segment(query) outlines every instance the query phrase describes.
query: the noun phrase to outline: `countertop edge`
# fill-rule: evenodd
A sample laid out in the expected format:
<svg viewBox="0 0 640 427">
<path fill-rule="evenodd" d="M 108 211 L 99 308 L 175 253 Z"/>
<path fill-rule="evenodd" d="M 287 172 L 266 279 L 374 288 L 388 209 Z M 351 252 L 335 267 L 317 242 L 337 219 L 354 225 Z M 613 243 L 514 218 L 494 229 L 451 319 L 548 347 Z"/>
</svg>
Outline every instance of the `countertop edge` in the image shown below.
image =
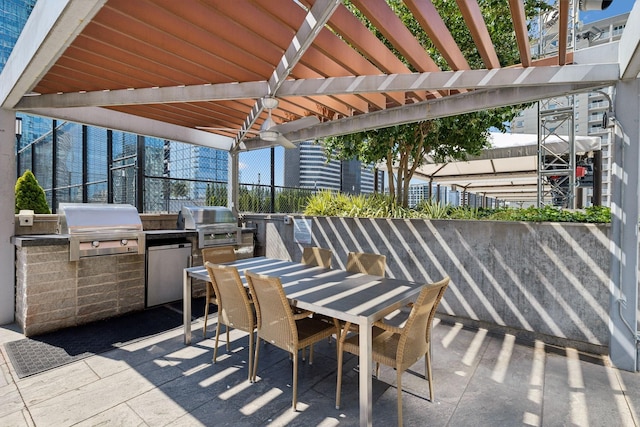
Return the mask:
<svg viewBox="0 0 640 427">
<path fill-rule="evenodd" d="M 18 235 L 10 237 L 10 242 L 17 247 L 47 246 L 58 245 L 67 245 L 69 241 L 69 234 L 49 234 L 39 235 L 35 234 L 33 235 Z M 161 240 L 167 238 L 197 237 L 197 230 L 148 230 L 144 232 L 146 240 Z M 254 229 L 248 228 L 242 230 L 243 233 L 254 232 Z"/>
</svg>

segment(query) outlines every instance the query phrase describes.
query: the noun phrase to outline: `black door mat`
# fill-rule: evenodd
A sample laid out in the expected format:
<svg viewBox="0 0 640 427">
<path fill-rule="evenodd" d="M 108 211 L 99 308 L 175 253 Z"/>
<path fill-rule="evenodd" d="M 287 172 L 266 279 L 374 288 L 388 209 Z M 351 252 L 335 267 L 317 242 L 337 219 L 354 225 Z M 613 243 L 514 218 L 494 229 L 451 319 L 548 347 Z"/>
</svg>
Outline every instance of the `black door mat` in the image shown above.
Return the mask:
<svg viewBox="0 0 640 427">
<path fill-rule="evenodd" d="M 182 303 L 160 306 L 112 318 L 94 322 L 41 335 L 5 343 L 6 352 L 19 378 L 22 378 L 49 370 L 90 356 L 104 352 L 177 327 L 182 326 Z M 204 305 L 204 301 L 193 300 L 194 307 Z M 194 313 L 195 317 L 200 313 Z M 212 306 L 214 312 L 216 307 Z"/>
</svg>

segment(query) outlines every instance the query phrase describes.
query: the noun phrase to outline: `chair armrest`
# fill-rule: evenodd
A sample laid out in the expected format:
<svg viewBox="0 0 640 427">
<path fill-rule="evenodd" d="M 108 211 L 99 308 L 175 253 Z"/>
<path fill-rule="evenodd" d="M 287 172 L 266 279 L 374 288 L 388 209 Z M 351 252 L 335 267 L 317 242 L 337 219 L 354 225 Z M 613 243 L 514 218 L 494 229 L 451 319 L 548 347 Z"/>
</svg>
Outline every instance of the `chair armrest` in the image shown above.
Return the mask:
<svg viewBox="0 0 640 427">
<path fill-rule="evenodd" d="M 294 320 L 300 320 L 311 316 L 312 314 L 313 316 L 313 312 L 304 310 L 302 311 L 297 311 L 299 312 L 294 311 L 293 316 Z"/>
<path fill-rule="evenodd" d="M 398 334 L 402 334 L 403 328 L 390 325 L 385 323 L 381 321 L 377 321 L 375 322 L 374 322 L 373 326 L 375 326 L 386 331 Z"/>
</svg>

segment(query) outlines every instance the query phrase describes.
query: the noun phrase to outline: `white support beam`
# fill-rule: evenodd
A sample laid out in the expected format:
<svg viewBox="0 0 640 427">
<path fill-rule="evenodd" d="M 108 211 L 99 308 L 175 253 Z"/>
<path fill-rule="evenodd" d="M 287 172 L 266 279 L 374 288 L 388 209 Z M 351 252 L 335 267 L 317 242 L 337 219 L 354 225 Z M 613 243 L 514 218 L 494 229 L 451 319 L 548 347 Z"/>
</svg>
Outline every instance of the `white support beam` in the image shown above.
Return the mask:
<svg viewBox="0 0 640 427">
<path fill-rule="evenodd" d="M 569 56 L 573 55 L 573 61 L 574 65 L 601 64 L 619 64 L 619 41 L 615 41 L 611 42 L 584 48 L 569 54 Z"/>
<path fill-rule="evenodd" d="M 280 87 L 290 74 L 297 63 L 319 33 L 323 28 L 337 7 L 341 4 L 341 0 L 317 0 L 307 14 L 301 26 L 277 66 L 268 82 L 269 88 L 269 95 L 275 96 Z M 236 136 L 235 147 L 240 146 L 248 131 L 253 125 L 258 117 L 262 112 L 264 108 L 260 99 L 252 109 L 250 114 L 245 120 L 242 127 Z"/>
<path fill-rule="evenodd" d="M 288 139 L 293 142 L 313 140 L 329 136 L 343 135 L 368 130 L 456 115 L 486 109 L 524 103 L 566 94 L 583 92 L 596 87 L 601 87 L 601 84 L 589 84 L 548 85 L 537 87 L 526 87 L 504 88 L 492 90 L 476 91 L 389 109 L 319 124 L 314 126 L 284 135 Z"/>
<path fill-rule="evenodd" d="M 471 183 L 479 184 L 482 183 L 492 183 L 499 179 L 511 179 L 515 180 L 522 179 L 536 179 L 536 171 L 518 171 L 514 172 L 485 173 L 450 175 L 431 175 L 416 172 L 416 176 L 430 178 L 439 183 L 455 184 L 463 187 Z"/>
<path fill-rule="evenodd" d="M 523 87 L 555 85 L 563 85 L 575 83 L 596 83 L 605 86 L 617 81 L 620 71 L 616 63 L 542 67 L 514 68 L 487 70 L 472 70 L 435 72 L 313 79 L 285 80 L 278 89 L 278 97 L 357 94 L 368 93 L 477 89 L 501 88 L 516 85 Z M 24 97 L 15 109 L 26 110 L 36 108 L 59 108 L 93 106 L 110 106 L 183 102 L 217 101 L 241 98 L 261 98 L 270 93 L 266 80 L 257 82 L 233 83 L 125 90 L 101 91 L 82 93 L 54 94 Z M 256 102 L 255 110 L 247 119 L 247 123 L 262 111 Z"/>
<path fill-rule="evenodd" d="M 208 132 L 167 123 L 151 119 L 144 118 L 98 107 L 88 107 L 84 108 L 65 108 L 39 109 L 28 112 L 32 114 L 64 120 L 142 135 L 198 145 L 227 151 L 231 149 L 233 139 Z"/>
<path fill-rule="evenodd" d="M 618 53 L 621 73 L 620 74 L 620 79 L 633 79 L 637 78 L 640 72 L 640 25 L 636 25 L 640 20 L 640 5 L 637 1 L 633 7 L 627 20 L 627 24 L 620 39 L 618 49 Z"/>
<path fill-rule="evenodd" d="M 399 91 L 424 91 L 501 88 L 516 85 L 522 87 L 593 83 L 597 83 L 606 86 L 617 81 L 619 74 L 618 64 L 586 64 L 580 65 L 519 68 L 509 68 L 489 70 L 468 70 L 370 76 L 344 77 L 321 79 L 290 80 L 285 82 L 278 93 L 278 97 L 346 94 L 394 92 Z"/>
<path fill-rule="evenodd" d="M 0 76 L 0 104 L 2 108 L 12 109 L 39 81 L 104 4 L 107 0 L 49 0 L 37 2 Z"/>
<path fill-rule="evenodd" d="M 470 186 L 464 187 L 467 191 L 472 192 L 479 192 L 484 193 L 490 195 L 494 195 L 498 193 L 502 194 L 506 192 L 510 193 L 519 194 L 524 194 L 522 193 L 530 194 L 535 197 L 537 196 L 537 187 L 536 184 L 524 187 L 518 186 L 504 186 L 476 187 Z"/>
<path fill-rule="evenodd" d="M 27 110 L 37 108 L 60 108 L 102 106 L 143 105 L 233 100 L 247 98 L 261 98 L 269 93 L 267 81 L 258 81 L 256 82 L 230 83 L 166 87 L 158 88 L 122 89 L 116 90 L 58 94 L 32 95 L 26 96 L 14 107 L 19 110 Z"/>
<path fill-rule="evenodd" d="M 269 80 L 269 85 L 272 95 L 276 94 L 283 83 L 325 25 L 337 7 L 341 4 L 341 0 L 316 0 L 314 4 L 307 14 L 303 23 L 284 54 Z"/>
</svg>

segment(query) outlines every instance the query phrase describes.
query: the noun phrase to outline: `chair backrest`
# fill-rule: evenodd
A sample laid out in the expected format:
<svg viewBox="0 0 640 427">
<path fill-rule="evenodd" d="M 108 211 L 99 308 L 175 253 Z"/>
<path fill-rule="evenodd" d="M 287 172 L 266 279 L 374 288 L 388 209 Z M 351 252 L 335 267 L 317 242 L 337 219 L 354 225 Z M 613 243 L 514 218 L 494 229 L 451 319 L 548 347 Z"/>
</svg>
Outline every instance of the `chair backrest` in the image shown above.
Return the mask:
<svg viewBox="0 0 640 427">
<path fill-rule="evenodd" d="M 256 274 L 245 270 L 245 274 L 256 309 L 258 328 L 258 336 L 263 339 L 280 348 L 293 353 L 297 351 L 298 339 L 297 329 L 292 311 L 279 278 Z"/>
<path fill-rule="evenodd" d="M 449 277 L 446 277 L 438 282 L 424 286 L 413 306 L 399 340 L 396 358 L 397 362 L 406 369 L 425 355 L 430 341 L 432 322 L 439 304 L 449 283 Z"/>
<path fill-rule="evenodd" d="M 301 263 L 304 264 L 329 268 L 331 267 L 332 251 L 328 249 L 316 247 L 304 247 L 302 257 Z"/>
<path fill-rule="evenodd" d="M 357 252 L 349 252 L 347 262 L 346 271 L 354 273 L 360 273 L 379 276 L 385 276 L 386 259 L 385 255 L 367 253 Z"/>
<path fill-rule="evenodd" d="M 210 262 L 214 264 L 218 264 L 223 263 L 232 262 L 237 260 L 236 254 L 233 246 L 216 246 L 202 249 L 202 253 L 203 263 Z"/>
<path fill-rule="evenodd" d="M 253 332 L 254 328 L 256 324 L 252 305 L 236 268 L 232 266 L 217 265 L 207 261 L 205 264 L 213 285 L 214 291 L 217 297 L 219 319 L 223 324 L 248 332 Z"/>
</svg>

